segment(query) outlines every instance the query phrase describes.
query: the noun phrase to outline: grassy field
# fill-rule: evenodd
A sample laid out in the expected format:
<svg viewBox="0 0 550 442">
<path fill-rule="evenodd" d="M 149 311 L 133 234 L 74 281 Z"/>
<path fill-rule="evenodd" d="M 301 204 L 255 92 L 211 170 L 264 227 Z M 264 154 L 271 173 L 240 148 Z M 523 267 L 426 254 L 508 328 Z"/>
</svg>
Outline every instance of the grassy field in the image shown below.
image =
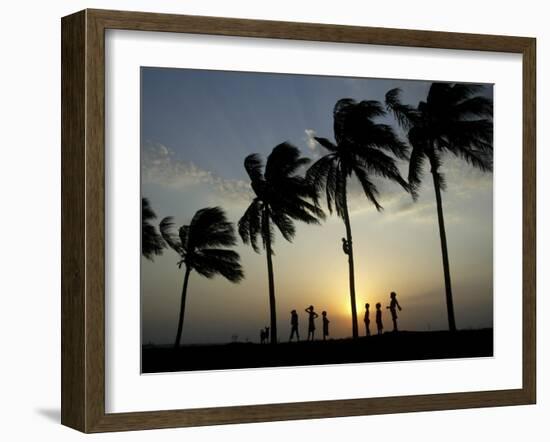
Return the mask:
<svg viewBox="0 0 550 442">
<path fill-rule="evenodd" d="M 350 339 L 339 339 L 309 342 L 282 342 L 276 345 L 251 343 L 234 343 L 210 345 L 193 345 L 183 346 L 176 350 L 168 346 L 143 346 L 142 351 L 142 373 L 153 373 L 164 372 L 267 367 L 298 366 L 349 363 L 399 361 L 475 357 L 491 357 L 493 353 L 493 329 L 482 329 L 480 330 L 464 330 L 453 333 L 447 331 L 415 332 L 404 331 L 396 333 L 389 332 L 379 336 L 363 337 L 356 340 Z"/>
</svg>

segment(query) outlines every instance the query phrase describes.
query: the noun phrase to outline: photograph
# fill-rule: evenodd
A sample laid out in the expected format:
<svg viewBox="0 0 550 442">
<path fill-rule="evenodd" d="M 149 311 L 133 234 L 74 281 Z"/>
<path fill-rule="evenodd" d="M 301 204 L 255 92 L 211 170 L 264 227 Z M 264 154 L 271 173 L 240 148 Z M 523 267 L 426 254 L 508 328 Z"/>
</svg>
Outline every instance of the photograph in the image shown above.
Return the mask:
<svg viewBox="0 0 550 442">
<path fill-rule="evenodd" d="M 141 374 L 177 372 L 493 357 L 493 84 L 410 79 L 348 77 L 308 74 L 249 72 L 142 66 L 140 92 L 141 263 L 140 268 L 141 344 Z"/>
</svg>

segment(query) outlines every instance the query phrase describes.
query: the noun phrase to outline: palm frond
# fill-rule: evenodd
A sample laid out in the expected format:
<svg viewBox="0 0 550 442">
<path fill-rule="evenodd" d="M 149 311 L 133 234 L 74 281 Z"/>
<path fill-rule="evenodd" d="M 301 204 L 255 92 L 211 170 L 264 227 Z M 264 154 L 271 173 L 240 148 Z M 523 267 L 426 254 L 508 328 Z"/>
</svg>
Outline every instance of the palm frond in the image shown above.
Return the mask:
<svg viewBox="0 0 550 442">
<path fill-rule="evenodd" d="M 269 207 L 262 209 L 261 216 L 261 235 L 263 243 L 263 248 L 267 249 L 268 240 L 269 244 L 273 245 L 274 241 L 274 230 L 271 221 L 271 217 L 269 211 Z M 273 247 L 271 245 L 271 254 L 274 255 Z"/>
<path fill-rule="evenodd" d="M 486 97 L 477 95 L 460 102 L 454 106 L 453 112 L 455 116 L 455 119 L 469 119 L 475 117 L 479 118 L 492 117 L 493 109 L 493 101 Z"/>
<path fill-rule="evenodd" d="M 466 83 L 455 83 L 448 89 L 449 101 L 456 104 L 468 99 L 472 96 L 479 93 L 483 90 L 484 86 L 480 84 Z"/>
<path fill-rule="evenodd" d="M 151 221 L 157 218 L 156 214 L 151 207 L 150 203 L 148 199 L 148 198 L 143 197 L 142 200 L 142 221 Z"/>
<path fill-rule="evenodd" d="M 400 99 L 401 89 L 399 88 L 394 88 L 387 92 L 385 96 L 385 104 L 388 111 L 392 113 L 400 126 L 406 129 L 409 129 L 419 122 L 419 113 L 412 105 L 403 105 Z"/>
<path fill-rule="evenodd" d="M 338 181 L 342 179 L 346 179 L 346 177 L 339 173 L 340 167 L 339 161 L 332 160 L 330 167 L 327 171 L 326 182 L 326 188 L 325 190 L 327 202 L 327 206 L 331 214 L 332 212 L 332 207 L 335 207 L 337 195 L 337 189 L 340 188 Z"/>
<path fill-rule="evenodd" d="M 271 212 L 277 212 L 286 216 L 293 220 L 301 221 L 307 224 L 319 224 L 321 220 L 325 218 L 325 215 L 321 208 L 301 198 L 291 197 L 289 198 L 283 198 L 277 201 L 274 201 L 270 204 Z"/>
<path fill-rule="evenodd" d="M 337 146 L 329 140 L 325 138 L 319 137 L 314 137 L 314 139 L 326 149 L 330 151 L 331 152 L 336 152 L 337 150 Z"/>
<path fill-rule="evenodd" d="M 350 98 L 345 98 L 337 101 L 334 107 L 333 112 L 333 128 L 335 139 L 337 144 L 341 144 L 345 139 L 347 135 L 346 130 L 346 125 L 350 115 L 357 104 L 357 102 Z"/>
<path fill-rule="evenodd" d="M 263 167 L 263 163 L 259 154 L 250 154 L 245 158 L 244 162 L 244 166 L 249 176 L 252 181 L 259 181 L 263 179 L 263 172 L 262 174 Z"/>
<path fill-rule="evenodd" d="M 182 245 L 177 237 L 173 231 L 174 224 L 173 217 L 169 216 L 162 219 L 159 225 L 159 230 L 163 239 L 168 245 L 172 249 L 182 256 L 183 256 L 185 252 Z"/>
<path fill-rule="evenodd" d="M 361 167 L 356 166 L 353 169 L 356 176 L 367 198 L 375 207 L 377 211 L 382 211 L 383 207 L 378 203 L 377 197 L 379 193 L 376 185 L 369 180 L 366 170 Z"/>
<path fill-rule="evenodd" d="M 382 105 L 383 104 L 376 100 L 364 100 L 358 103 L 358 109 L 361 119 L 371 120 L 377 117 L 380 117 L 386 115 L 386 113 Z"/>
<path fill-rule="evenodd" d="M 341 218 L 344 218 L 347 210 L 347 172 L 342 170 L 342 165 L 340 162 L 335 169 L 334 174 L 335 187 L 333 196 L 336 214 Z"/>
<path fill-rule="evenodd" d="M 396 158 L 405 160 L 408 159 L 408 146 L 398 138 L 392 126 L 384 124 L 374 124 L 354 138 L 353 145 L 358 147 L 356 151 L 360 152 L 361 148 L 366 147 L 370 147 L 390 151 Z"/>
<path fill-rule="evenodd" d="M 252 187 L 257 196 L 240 219 L 238 225 L 239 234 L 245 244 L 250 243 L 255 251 L 260 252 L 255 238 L 260 235 L 265 249 L 268 243 L 273 244 L 274 236 L 274 226 L 279 229 L 286 240 L 291 241 L 295 234 L 294 220 L 302 221 L 308 223 L 318 223 L 320 219 L 324 218 L 324 213 L 318 205 L 318 190 L 313 182 L 299 174 L 300 170 L 310 162 L 309 158 L 302 156 L 300 150 L 287 141 L 276 146 L 268 156 L 263 173 L 257 166 L 262 164 L 257 155 L 254 159 L 257 175 L 263 178 L 258 182 L 252 182 Z"/>
<path fill-rule="evenodd" d="M 288 242 L 292 242 L 296 232 L 294 224 L 291 218 L 285 213 L 281 211 L 275 210 L 271 210 L 270 215 L 271 219 L 278 229 L 282 235 Z"/>
<path fill-rule="evenodd" d="M 351 99 L 341 99 L 336 104 L 333 112 L 334 122 L 334 134 L 338 145 L 342 145 L 345 141 L 356 141 L 367 133 L 370 126 L 374 124 L 373 120 L 378 117 L 384 116 L 386 113 L 380 102 L 371 100 L 362 101 L 358 103 Z"/>
<path fill-rule="evenodd" d="M 198 273 L 207 278 L 211 278 L 218 274 L 230 281 L 235 283 L 241 281 L 244 277 L 244 273 L 240 263 L 240 257 L 238 253 L 232 250 L 222 249 L 204 249 L 199 252 L 194 254 L 192 262 L 193 268 Z"/>
<path fill-rule="evenodd" d="M 362 149 L 360 158 L 353 165 L 353 170 L 355 171 L 360 168 L 374 174 L 391 180 L 399 184 L 408 192 L 409 188 L 408 184 L 401 175 L 394 159 L 380 150 L 373 148 L 365 148 Z"/>
<path fill-rule="evenodd" d="M 319 224 L 321 220 L 325 220 L 326 215 L 319 205 L 315 203 L 311 203 L 303 198 L 293 198 L 285 204 L 289 208 L 288 212 L 291 213 L 291 217 L 305 222 L 309 224 Z M 295 207 L 297 211 L 304 211 L 308 216 L 301 216 L 298 212 L 294 217 L 293 212 Z"/>
<path fill-rule="evenodd" d="M 180 240 L 180 243 L 183 249 L 187 250 L 188 248 L 189 228 L 189 226 L 185 225 L 179 228 L 178 232 Z"/>
<path fill-rule="evenodd" d="M 256 197 L 251 203 L 243 215 L 238 222 L 238 231 L 241 238 L 245 244 L 251 244 L 251 245 L 255 252 L 259 253 L 260 251 L 257 242 L 257 237 L 261 232 L 261 216 L 263 208 L 262 202 Z"/>
<path fill-rule="evenodd" d="M 151 207 L 148 198 L 142 198 L 142 226 L 141 230 L 142 238 L 141 245 L 142 255 L 153 262 L 155 256 L 161 255 L 166 245 L 164 241 L 156 229 L 150 222 L 158 217 L 156 215 Z"/>
<path fill-rule="evenodd" d="M 326 191 L 327 205 L 329 210 L 332 214 L 332 203 L 334 192 L 334 171 L 333 173 L 334 163 L 338 158 L 333 154 L 328 154 L 316 161 L 306 172 L 306 180 L 312 185 L 315 190 L 315 199 L 318 203 L 318 196 L 321 191 Z"/>
<path fill-rule="evenodd" d="M 458 121 L 448 128 L 446 135 L 450 151 L 456 146 L 466 147 L 464 146 L 472 145 L 476 148 L 492 154 L 493 148 L 493 126 L 492 122 L 486 119 L 481 119 L 477 120 Z"/>
<path fill-rule="evenodd" d="M 453 150 L 456 155 L 464 160 L 469 164 L 478 169 L 484 172 L 491 172 L 493 169 L 492 155 L 488 155 L 486 152 L 469 148 L 457 148 Z"/>
<path fill-rule="evenodd" d="M 435 174 L 439 184 L 441 190 L 445 191 L 447 187 L 446 179 L 444 175 L 440 171 L 442 164 L 441 154 L 438 150 L 433 150 L 426 153 L 430 163 L 432 175 Z"/>
<path fill-rule="evenodd" d="M 188 249 L 223 246 L 231 246 L 236 244 L 236 239 L 233 224 L 227 220 L 225 213 L 220 207 L 209 207 L 197 211 L 193 217 L 189 226 L 188 241 Z"/>
<path fill-rule="evenodd" d="M 422 148 L 415 148 L 413 147 L 410 158 L 409 164 L 408 177 L 409 187 L 411 191 L 412 198 L 416 201 L 418 198 L 418 191 L 423 178 L 424 170 L 425 156 L 424 152 Z"/>
<path fill-rule="evenodd" d="M 276 146 L 269 155 L 266 162 L 264 176 L 267 182 L 274 182 L 289 177 L 297 172 L 302 167 L 306 165 L 310 162 L 310 159 L 306 157 L 302 157 L 299 149 L 288 142 L 284 142 Z"/>
<path fill-rule="evenodd" d="M 450 83 L 434 82 L 430 86 L 426 100 L 426 106 L 432 109 L 435 109 L 443 107 L 448 107 L 449 101 L 450 91 L 452 86 Z"/>
</svg>

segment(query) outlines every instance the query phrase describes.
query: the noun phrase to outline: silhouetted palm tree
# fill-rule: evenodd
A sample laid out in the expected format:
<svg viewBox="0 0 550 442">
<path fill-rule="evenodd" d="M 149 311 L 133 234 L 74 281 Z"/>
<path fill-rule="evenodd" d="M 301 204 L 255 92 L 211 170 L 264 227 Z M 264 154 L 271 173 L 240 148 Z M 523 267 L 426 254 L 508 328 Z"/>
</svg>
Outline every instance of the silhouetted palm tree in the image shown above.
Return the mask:
<svg viewBox="0 0 550 442">
<path fill-rule="evenodd" d="M 173 217 L 165 217 L 160 224 L 160 231 L 167 244 L 178 253 L 181 259 L 177 264 L 180 269 L 183 265 L 185 269 L 177 333 L 175 343 L 176 349 L 180 344 L 184 319 L 186 297 L 189 278 L 192 269 L 207 279 L 219 274 L 232 282 L 239 282 L 244 276 L 240 263 L 240 256 L 235 251 L 220 247 L 227 247 L 236 245 L 236 239 L 233 224 L 227 221 L 224 211 L 218 207 L 200 209 L 195 213 L 189 225 L 180 226 L 177 236 L 172 232 L 173 224 Z"/>
<path fill-rule="evenodd" d="M 382 207 L 378 201 L 378 189 L 371 179 L 374 174 L 399 183 L 404 189 L 408 190 L 408 185 L 401 175 L 392 156 L 388 155 L 386 151 L 401 159 L 407 158 L 407 146 L 399 140 L 391 126 L 375 122 L 376 118 L 386 114 L 379 101 L 362 101 L 358 103 L 351 99 L 341 99 L 336 104 L 333 111 L 335 144 L 325 138 L 315 138 L 317 142 L 327 149 L 328 153 L 313 164 L 307 172 L 307 177 L 318 191 L 325 190 L 328 208 L 331 213 L 334 204 L 337 215 L 344 220 L 346 235 L 344 250 L 348 256 L 350 297 L 352 317 L 352 331 L 354 339 L 358 337 L 358 328 L 355 293 L 354 264 L 352 235 L 347 198 L 347 190 L 348 180 L 355 174 L 368 200 L 380 211 Z"/>
<path fill-rule="evenodd" d="M 158 217 L 156 215 L 151 207 L 148 198 L 142 198 L 142 255 L 153 262 L 155 255 L 161 255 L 165 246 L 165 243 L 155 227 L 150 222 Z"/>
<path fill-rule="evenodd" d="M 386 106 L 392 112 L 401 126 L 407 130 L 407 136 L 412 149 L 410 158 L 408 179 L 414 198 L 417 198 L 425 161 L 429 163 L 435 191 L 441 245 L 449 328 L 452 332 L 456 330 L 447 244 L 441 194 L 441 190 L 445 190 L 445 181 L 440 169 L 444 152 L 450 152 L 475 167 L 483 171 L 491 171 L 493 146 L 492 100 L 479 94 L 483 87 L 479 85 L 440 83 L 432 83 L 426 101 L 421 101 L 417 107 L 402 104 L 399 97 L 400 89 L 392 89 L 386 95 Z"/>
<path fill-rule="evenodd" d="M 260 250 L 257 244 L 257 235 L 261 236 L 267 259 L 270 314 L 270 343 L 277 343 L 277 329 L 274 279 L 272 257 L 273 251 L 272 246 L 274 238 L 274 225 L 286 240 L 291 242 L 295 234 L 294 220 L 302 221 L 308 224 L 318 224 L 320 219 L 324 218 L 324 213 L 312 202 L 317 198 L 314 189 L 302 176 L 297 175 L 300 169 L 309 163 L 310 159 L 300 156 L 300 150 L 288 143 L 282 143 L 275 147 L 268 157 L 264 168 L 263 162 L 258 154 L 250 154 L 245 158 L 244 166 L 251 180 L 251 184 L 255 197 L 239 221 L 238 226 L 240 236 L 245 244 L 250 244 L 258 254 Z"/>
</svg>

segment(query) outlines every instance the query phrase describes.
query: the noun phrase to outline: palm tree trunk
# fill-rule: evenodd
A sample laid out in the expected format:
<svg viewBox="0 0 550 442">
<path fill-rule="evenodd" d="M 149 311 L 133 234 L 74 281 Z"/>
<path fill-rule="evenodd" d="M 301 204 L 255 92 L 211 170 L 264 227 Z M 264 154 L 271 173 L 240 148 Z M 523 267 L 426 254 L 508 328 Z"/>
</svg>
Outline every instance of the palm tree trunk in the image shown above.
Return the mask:
<svg viewBox="0 0 550 442">
<path fill-rule="evenodd" d="M 270 344 L 277 344 L 277 331 L 276 308 L 275 296 L 274 279 L 272 257 L 271 238 L 269 226 L 269 216 L 266 209 L 264 213 L 264 218 L 263 223 L 265 244 L 267 259 L 268 276 L 269 294 L 270 318 Z"/>
<path fill-rule="evenodd" d="M 431 170 L 436 198 L 440 237 L 445 285 L 449 330 L 454 332 L 456 329 L 452 292 L 450 270 L 447 245 L 446 233 L 445 229 L 441 194 L 439 178 L 437 167 L 435 167 L 432 161 Z"/>
<path fill-rule="evenodd" d="M 356 304 L 354 272 L 353 247 L 351 228 L 347 203 L 346 187 L 346 183 L 344 183 L 343 212 L 348 247 L 349 280 L 350 296 L 352 319 L 352 329 L 353 339 L 358 338 L 358 326 Z"/>
<path fill-rule="evenodd" d="M 180 344 L 183 326 L 186 298 L 189 276 L 191 271 L 191 267 L 187 266 L 186 267 L 181 297 L 180 311 L 179 316 L 178 326 L 176 338 L 174 346 L 176 349 L 179 348 Z"/>
</svg>

